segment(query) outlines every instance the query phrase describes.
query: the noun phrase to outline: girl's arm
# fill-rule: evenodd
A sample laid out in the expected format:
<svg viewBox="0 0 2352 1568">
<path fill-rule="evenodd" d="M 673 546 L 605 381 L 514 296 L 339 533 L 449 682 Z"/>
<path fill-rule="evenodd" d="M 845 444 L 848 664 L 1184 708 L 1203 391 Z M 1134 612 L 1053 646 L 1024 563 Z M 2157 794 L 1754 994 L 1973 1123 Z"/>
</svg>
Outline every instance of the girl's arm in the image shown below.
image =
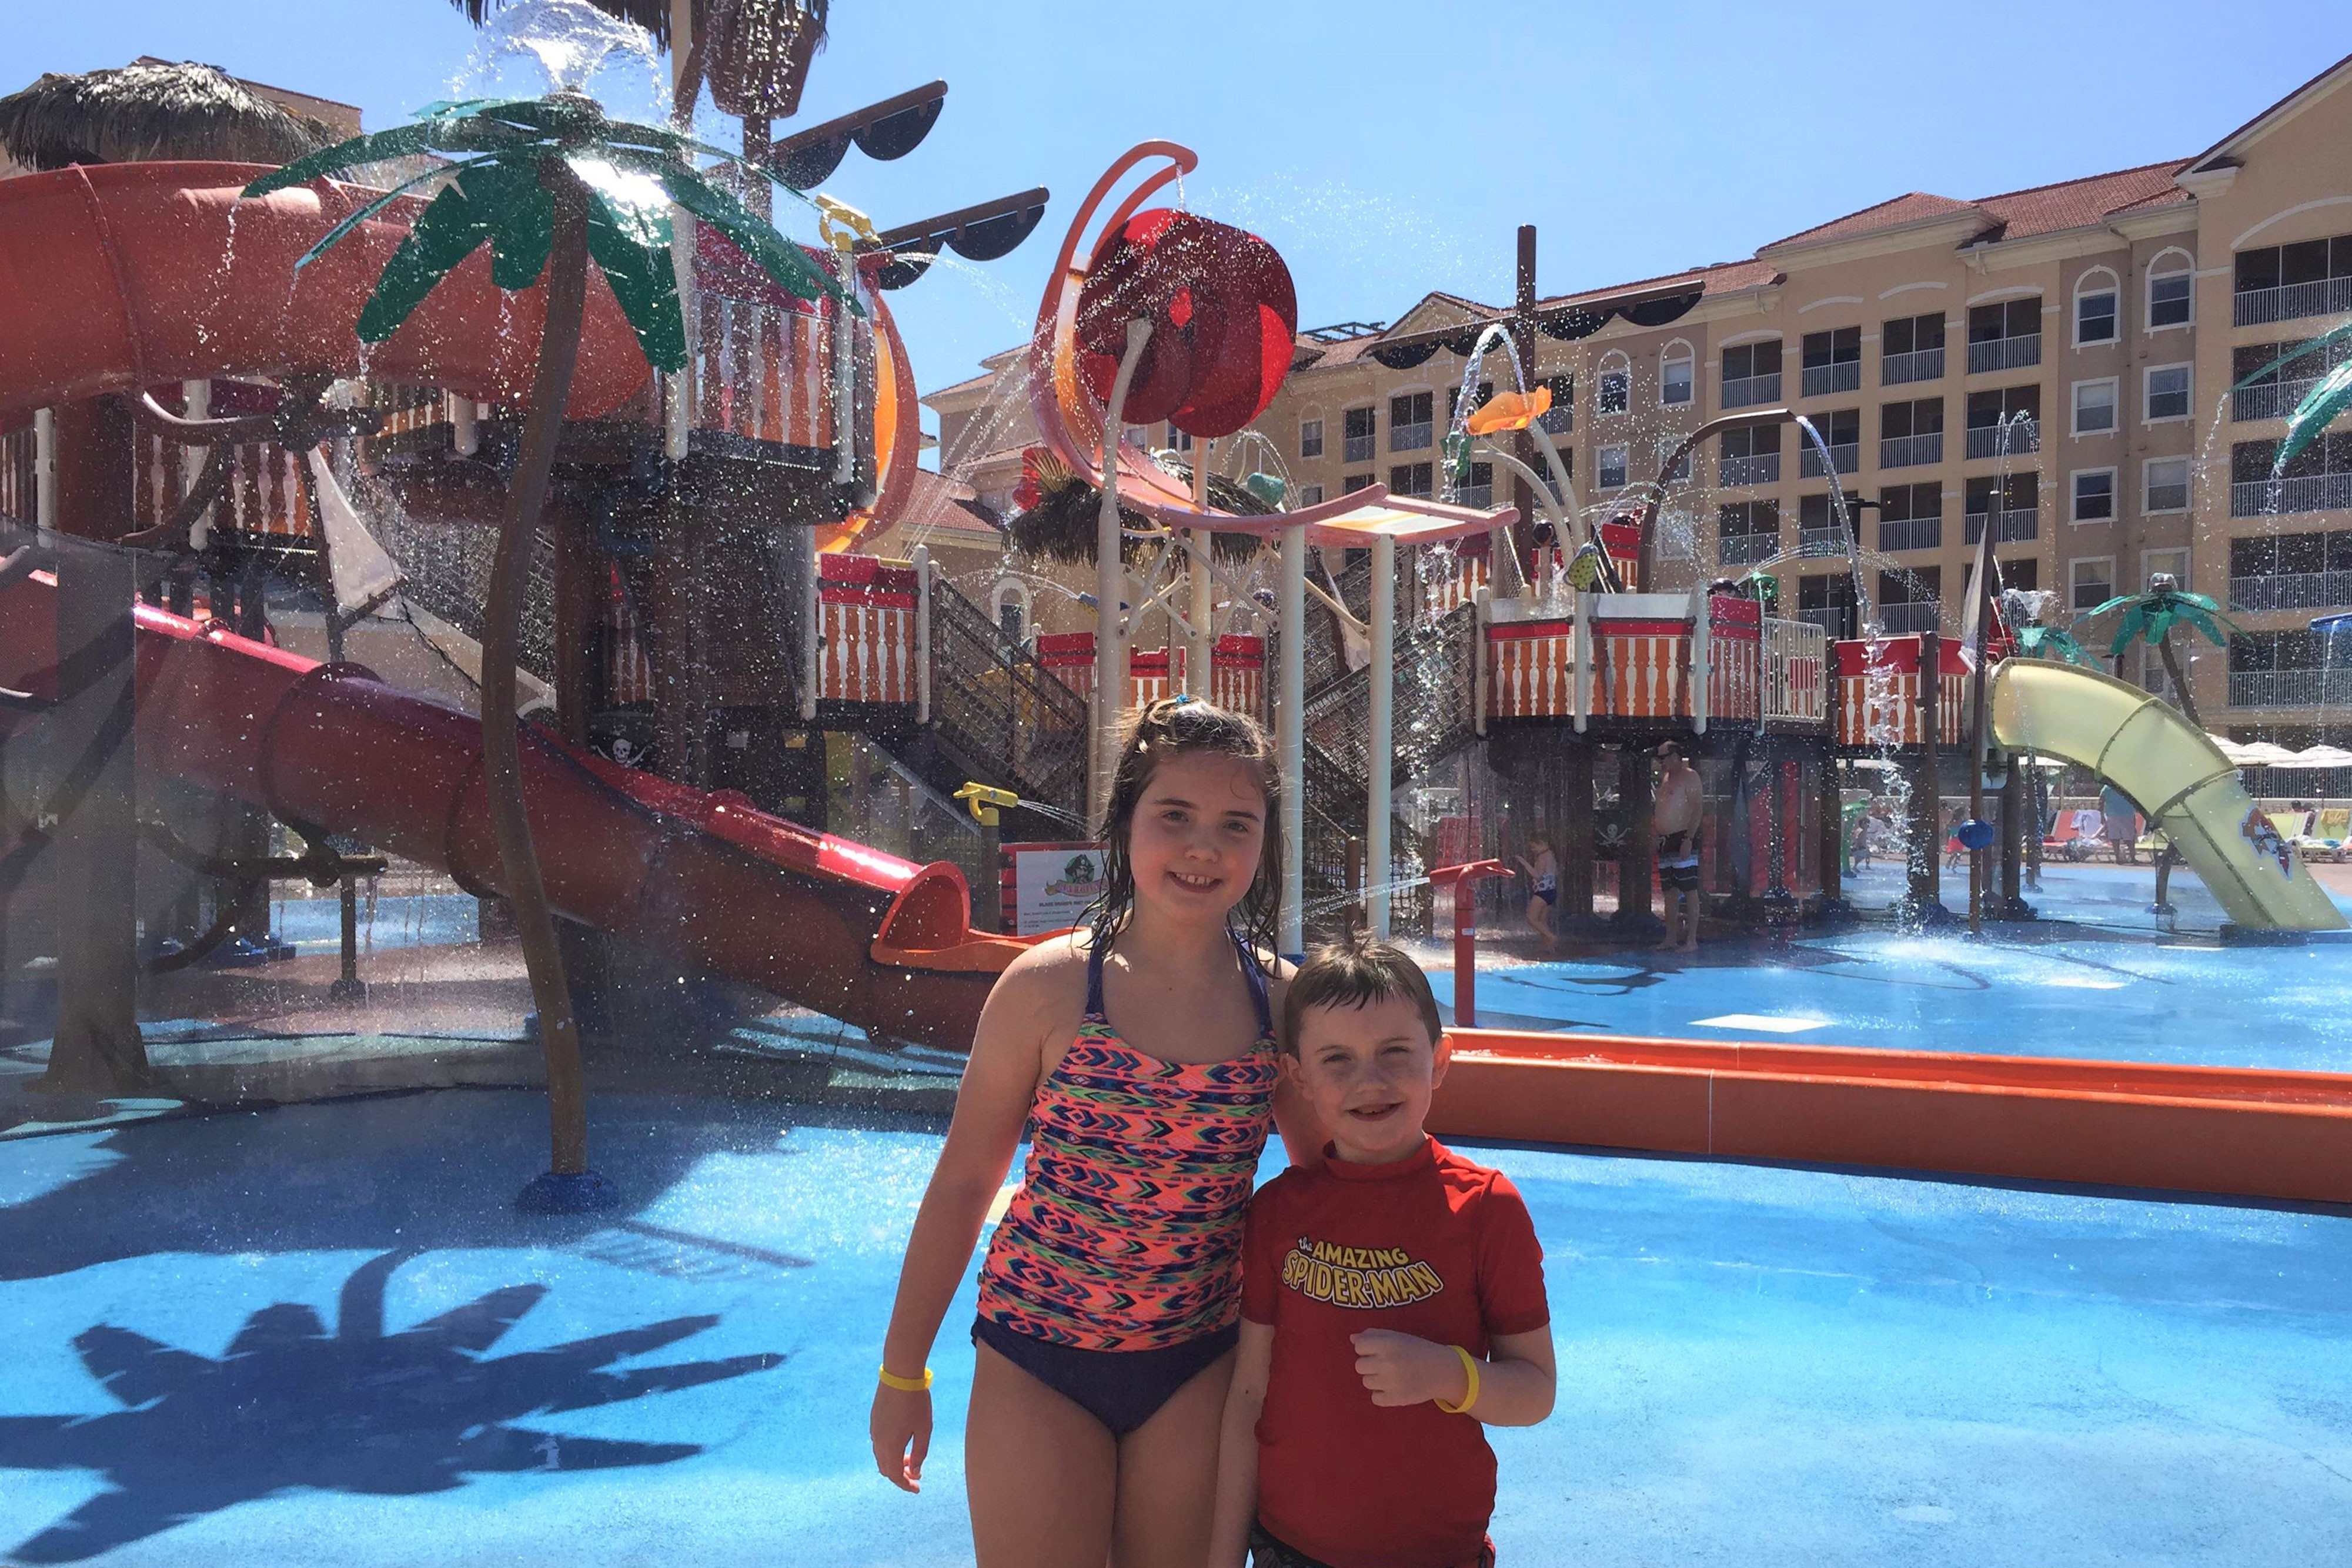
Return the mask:
<svg viewBox="0 0 2352 1568">
<path fill-rule="evenodd" d="M 1278 1075 L 1271 1103 L 1274 1120 L 1291 1166 L 1313 1166 L 1319 1162 L 1328 1135 L 1317 1120 L 1302 1092 L 1293 1083 L 1289 1071 L 1282 1071 Z M 1269 1006 L 1278 1031 L 1289 982 L 1295 971 L 1288 964 L 1276 960 L 1269 968 Z"/>
<path fill-rule="evenodd" d="M 1209 1568 L 1244 1568 L 1251 1526 L 1255 1519 L 1257 1475 L 1257 1444 L 1255 1430 L 1266 1391 L 1274 1327 L 1242 1319 L 1238 1351 L 1222 1424 Z"/>
<path fill-rule="evenodd" d="M 908 1246 L 882 1357 L 884 1369 L 901 1378 L 920 1379 L 939 1327 L 961 1281 L 993 1197 L 1002 1186 L 1032 1106 L 1040 1074 L 1043 1041 L 1053 1027 L 1061 996 L 1055 971 L 1066 956 L 1034 949 L 1012 964 L 992 990 L 983 1008 L 944 1147 L 922 1200 Z M 917 1491 L 932 1426 L 929 1394 L 879 1385 L 869 1419 L 876 1459 L 882 1474 L 907 1491 Z"/>
</svg>

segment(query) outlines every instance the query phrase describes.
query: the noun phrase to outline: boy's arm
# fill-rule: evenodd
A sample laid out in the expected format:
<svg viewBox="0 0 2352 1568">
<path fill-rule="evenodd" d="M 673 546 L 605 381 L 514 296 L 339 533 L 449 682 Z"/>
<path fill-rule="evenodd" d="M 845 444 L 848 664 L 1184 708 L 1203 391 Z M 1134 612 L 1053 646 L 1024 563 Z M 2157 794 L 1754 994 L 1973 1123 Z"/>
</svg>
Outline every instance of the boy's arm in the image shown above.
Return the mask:
<svg viewBox="0 0 2352 1568">
<path fill-rule="evenodd" d="M 1241 1321 L 1238 1352 L 1222 1423 L 1209 1568 L 1244 1568 L 1251 1526 L 1255 1515 L 1257 1468 L 1256 1426 L 1265 1394 L 1274 1327 L 1244 1318 Z"/>
<path fill-rule="evenodd" d="M 1375 1406 L 1395 1406 L 1436 1401 L 1459 1406 L 1470 1392 L 1469 1372 L 1453 1346 L 1391 1331 L 1375 1330 L 1351 1335 L 1358 1354 L 1357 1368 Z M 1553 1409 L 1557 1371 L 1549 1323 L 1530 1332 L 1490 1336 L 1490 1358 L 1478 1364 L 1477 1398 L 1465 1412 L 1487 1425 L 1530 1426 L 1542 1422 Z"/>
<path fill-rule="evenodd" d="M 1556 1394 L 1556 1358 L 1549 1323 L 1525 1333 L 1492 1336 L 1489 1359 L 1481 1368 L 1479 1398 L 1468 1413 L 1486 1424 L 1498 1426 L 1533 1426 L 1545 1420 L 1553 1409 Z"/>
</svg>

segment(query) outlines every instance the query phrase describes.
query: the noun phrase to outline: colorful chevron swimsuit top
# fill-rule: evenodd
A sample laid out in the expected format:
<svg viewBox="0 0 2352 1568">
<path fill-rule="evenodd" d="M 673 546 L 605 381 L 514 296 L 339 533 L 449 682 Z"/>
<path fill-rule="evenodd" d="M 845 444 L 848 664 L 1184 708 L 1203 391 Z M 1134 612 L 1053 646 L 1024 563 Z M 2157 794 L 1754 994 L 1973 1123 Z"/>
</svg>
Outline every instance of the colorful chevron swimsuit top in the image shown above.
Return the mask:
<svg viewBox="0 0 2352 1568">
<path fill-rule="evenodd" d="M 1073 1043 L 1039 1087 L 1032 1112 L 1031 1146 L 1022 1181 L 988 1248 L 980 1278 L 979 1313 L 1004 1328 L 1051 1343 L 1090 1350 L 1146 1350 L 1185 1343 L 1225 1326 L 1237 1317 L 1243 1218 L 1269 1127 L 1278 1059 L 1264 975 L 1236 937 L 1259 1021 L 1259 1038 L 1243 1056 L 1210 1063 L 1174 1063 L 1138 1051 L 1122 1040 L 1104 1013 L 1100 945 L 1090 955 L 1087 1011 Z"/>
</svg>

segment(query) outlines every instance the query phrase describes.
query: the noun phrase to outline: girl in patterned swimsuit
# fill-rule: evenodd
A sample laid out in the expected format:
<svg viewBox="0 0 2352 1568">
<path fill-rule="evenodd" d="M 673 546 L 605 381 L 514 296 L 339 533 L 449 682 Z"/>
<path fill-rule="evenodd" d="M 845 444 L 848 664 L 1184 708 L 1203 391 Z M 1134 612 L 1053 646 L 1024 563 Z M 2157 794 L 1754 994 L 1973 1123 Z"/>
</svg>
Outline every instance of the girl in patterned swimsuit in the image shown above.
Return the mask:
<svg viewBox="0 0 2352 1568">
<path fill-rule="evenodd" d="M 887 1338 L 870 1425 L 877 1466 L 898 1487 L 916 1491 L 932 1429 L 927 1356 L 1026 1127 L 1032 1141 L 1022 1180 L 992 1239 L 981 1271 L 974 1374 L 965 1432 L 965 1478 L 978 1568 L 1194 1568 L 1206 1553 L 1221 1413 L 1236 1343 L 1242 1221 L 1271 1121 L 1280 1120 L 1292 1150 L 1319 1148 L 1280 1083 L 1273 1025 L 1285 977 L 1268 956 L 1280 883 L 1276 769 L 1264 733 L 1253 720 L 1200 702 L 1174 698 L 1137 714 L 1123 738 L 1105 823 L 1105 890 L 1083 930 L 1042 944 L 1009 966 L 985 1004 L 944 1148 L 914 1223 Z"/>
</svg>

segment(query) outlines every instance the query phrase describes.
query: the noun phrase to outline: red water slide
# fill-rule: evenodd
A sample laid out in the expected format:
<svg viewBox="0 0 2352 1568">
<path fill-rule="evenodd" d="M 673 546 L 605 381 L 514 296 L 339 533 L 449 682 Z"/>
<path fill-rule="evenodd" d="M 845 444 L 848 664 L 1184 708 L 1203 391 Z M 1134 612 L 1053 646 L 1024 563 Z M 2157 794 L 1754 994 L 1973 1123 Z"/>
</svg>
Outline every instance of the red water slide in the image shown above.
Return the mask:
<svg viewBox="0 0 2352 1568">
<path fill-rule="evenodd" d="M 957 1049 L 968 1046 L 985 990 L 1023 944 L 970 930 L 968 885 L 953 865 L 920 866 L 760 813 L 738 795 L 703 793 L 576 753 L 533 729 L 522 747 L 526 794 L 550 896 L 560 912 L 879 1033 Z M 0 181 L 0 413 L 197 378 L 310 368 L 362 369 L 353 324 L 376 276 L 421 204 L 401 203 L 298 275 L 294 260 L 368 196 L 327 182 L 245 203 L 236 193 L 259 169 L 236 164 L 147 163 L 78 168 Z M 501 888 L 481 784 L 481 732 L 475 717 L 381 684 L 147 608 L 138 610 L 140 761 L 287 816 L 356 835 L 491 894 Z M 390 340 L 366 350 L 366 373 L 490 400 L 522 396 L 533 371 L 541 293 L 501 294 L 479 253 L 460 266 Z M 607 287 L 593 280 L 570 413 L 579 418 L 608 413 L 643 386 L 648 370 Z M 54 580 L 37 574 L 0 592 L 0 685 L 52 695 L 56 671 Z"/>
</svg>

